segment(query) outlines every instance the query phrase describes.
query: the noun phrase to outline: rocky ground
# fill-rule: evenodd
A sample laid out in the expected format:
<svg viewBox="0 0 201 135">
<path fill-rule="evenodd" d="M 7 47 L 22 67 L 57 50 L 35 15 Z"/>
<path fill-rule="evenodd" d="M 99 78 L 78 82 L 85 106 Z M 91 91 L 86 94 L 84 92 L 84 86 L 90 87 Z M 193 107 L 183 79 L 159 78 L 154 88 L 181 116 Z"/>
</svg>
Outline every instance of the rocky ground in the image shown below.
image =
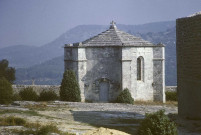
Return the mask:
<svg viewBox="0 0 201 135">
<path fill-rule="evenodd" d="M 5 117 L 10 115 L 19 117 L 23 118 L 32 123 L 39 123 L 43 125 L 52 123 L 56 125 L 60 130 L 78 134 L 82 134 L 88 131 L 97 129 L 97 128 L 101 127 L 120 130 L 121 131 L 130 134 L 135 134 L 140 122 L 144 117 L 146 113 L 150 113 L 155 112 L 159 110 L 164 109 L 166 113 L 170 115 L 171 119 L 175 121 L 178 125 L 179 135 L 190 135 L 188 134 L 196 135 L 201 135 L 201 121 L 195 120 L 185 120 L 178 118 L 177 113 L 177 108 L 175 105 L 157 104 L 159 105 L 151 104 L 139 104 L 133 105 L 113 103 L 86 103 L 64 102 L 59 101 L 49 102 L 33 102 L 21 101 L 17 101 L 12 105 L 7 106 L 3 105 L 0 106 L 0 117 Z M 1 134 L 5 133 L 10 130 L 11 126 L 1 126 L 0 129 Z M 14 128 L 20 128 L 19 126 Z"/>
</svg>

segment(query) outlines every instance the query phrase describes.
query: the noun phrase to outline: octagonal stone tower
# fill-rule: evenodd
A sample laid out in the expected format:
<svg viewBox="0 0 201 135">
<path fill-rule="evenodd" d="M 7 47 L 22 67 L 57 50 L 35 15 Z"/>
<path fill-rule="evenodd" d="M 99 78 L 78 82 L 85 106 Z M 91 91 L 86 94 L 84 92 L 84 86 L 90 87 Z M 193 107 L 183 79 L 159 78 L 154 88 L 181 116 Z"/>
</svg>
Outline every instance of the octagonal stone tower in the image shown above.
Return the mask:
<svg viewBox="0 0 201 135">
<path fill-rule="evenodd" d="M 158 101 L 165 102 L 165 82 L 164 49 L 164 45 L 160 44 L 156 45 L 142 39 L 129 34 L 118 29 L 113 21 L 109 29 L 91 38 L 79 43 L 70 44 L 66 44 L 64 48 L 64 52 L 65 70 L 74 70 L 77 76 L 81 91 L 81 95 L 82 101 L 105 102 L 114 101 L 122 90 L 125 88 L 129 89 L 134 100 L 143 100 Z"/>
</svg>

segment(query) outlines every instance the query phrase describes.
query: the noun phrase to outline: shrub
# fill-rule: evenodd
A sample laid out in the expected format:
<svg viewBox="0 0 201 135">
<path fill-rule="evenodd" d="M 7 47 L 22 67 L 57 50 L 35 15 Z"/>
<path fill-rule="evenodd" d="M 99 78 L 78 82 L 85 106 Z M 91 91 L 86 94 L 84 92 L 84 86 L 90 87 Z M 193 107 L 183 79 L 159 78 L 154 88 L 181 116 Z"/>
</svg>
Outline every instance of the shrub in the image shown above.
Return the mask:
<svg viewBox="0 0 201 135">
<path fill-rule="evenodd" d="M 134 100 L 131 95 L 128 89 L 129 88 L 127 88 L 123 90 L 119 95 L 116 100 L 117 103 L 122 103 L 133 104 L 134 102 Z"/>
<path fill-rule="evenodd" d="M 38 96 L 35 91 L 34 92 L 32 87 L 28 87 L 26 88 L 25 88 L 19 92 L 19 94 L 22 99 L 22 100 L 29 101 L 37 101 L 38 100 Z"/>
<path fill-rule="evenodd" d="M 4 77 L 0 77 L 0 104 L 8 104 L 12 102 L 13 90 L 11 85 Z"/>
<path fill-rule="evenodd" d="M 166 100 L 169 101 L 177 101 L 177 92 L 175 91 L 167 91 L 165 92 L 166 96 Z"/>
<path fill-rule="evenodd" d="M 71 70 L 66 70 L 63 75 L 62 84 L 61 82 L 60 91 L 60 97 L 62 101 L 66 101 L 79 102 L 81 101 L 80 91 L 78 83 L 76 79 L 75 73 Z"/>
<path fill-rule="evenodd" d="M 39 99 L 39 101 L 51 101 L 59 99 L 58 98 L 57 94 L 52 90 L 48 91 L 43 90 L 40 94 Z"/>
<path fill-rule="evenodd" d="M 175 135 L 179 134 L 177 132 L 177 128 L 175 124 L 169 120 L 169 118 L 164 114 L 164 110 L 160 110 L 160 111 L 154 113 L 148 114 L 145 115 L 145 119 L 142 121 L 138 130 L 138 135 Z"/>
<path fill-rule="evenodd" d="M 20 93 L 15 93 L 12 98 L 13 101 L 21 101 L 22 99 L 20 95 L 18 94 Z"/>
<path fill-rule="evenodd" d="M 48 133 L 52 133 L 52 132 L 56 133 L 60 133 L 60 132 L 56 126 L 52 125 L 47 125 L 40 127 L 40 128 L 37 132 L 38 135 L 47 135 Z"/>
</svg>

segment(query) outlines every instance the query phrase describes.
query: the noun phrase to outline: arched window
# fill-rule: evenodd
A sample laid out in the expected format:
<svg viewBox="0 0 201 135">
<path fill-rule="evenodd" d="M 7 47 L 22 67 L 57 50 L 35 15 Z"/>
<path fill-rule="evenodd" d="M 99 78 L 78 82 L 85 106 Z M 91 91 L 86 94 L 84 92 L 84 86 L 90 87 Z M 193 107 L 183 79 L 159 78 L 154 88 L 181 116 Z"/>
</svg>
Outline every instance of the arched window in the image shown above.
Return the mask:
<svg viewBox="0 0 201 135">
<path fill-rule="evenodd" d="M 137 80 L 139 80 L 143 81 L 144 77 L 144 60 L 142 56 L 141 56 L 137 58 Z"/>
</svg>

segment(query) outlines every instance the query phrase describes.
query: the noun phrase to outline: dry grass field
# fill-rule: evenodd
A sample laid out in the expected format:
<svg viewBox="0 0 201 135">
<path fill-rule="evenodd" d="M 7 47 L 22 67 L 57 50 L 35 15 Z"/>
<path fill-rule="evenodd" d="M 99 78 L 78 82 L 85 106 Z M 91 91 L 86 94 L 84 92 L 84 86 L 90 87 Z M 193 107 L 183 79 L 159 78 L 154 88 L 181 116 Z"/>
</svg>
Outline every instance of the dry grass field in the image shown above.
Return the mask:
<svg viewBox="0 0 201 135">
<path fill-rule="evenodd" d="M 65 102 L 58 101 L 50 102 L 39 102 L 17 101 L 12 105 L 7 106 L 2 104 L 0 107 L 0 131 L 2 135 L 11 134 L 17 134 L 22 133 L 27 134 L 32 130 L 36 132 L 42 132 L 43 128 L 47 130 L 49 128 L 55 130 L 50 130 L 50 132 L 55 132 L 55 134 L 62 134 L 66 135 L 71 134 L 83 134 L 91 130 L 97 129 L 101 127 L 119 130 L 125 133 L 131 134 L 135 134 L 140 123 L 144 117 L 146 113 L 150 113 L 155 112 L 159 110 L 164 109 L 166 114 L 168 114 L 171 119 L 176 122 L 178 126 L 179 134 L 184 135 L 190 134 L 197 135 L 201 134 L 201 121 L 197 120 L 183 120 L 177 117 L 177 102 L 169 102 L 165 104 L 151 102 L 147 102 L 137 101 L 134 105 L 113 103 L 87 103 Z M 4 118 L 11 117 L 9 116 L 21 118 L 26 121 L 26 124 L 18 125 L 14 123 L 12 126 L 7 126 L 10 124 L 5 124 L 5 120 L 3 121 Z"/>
</svg>

